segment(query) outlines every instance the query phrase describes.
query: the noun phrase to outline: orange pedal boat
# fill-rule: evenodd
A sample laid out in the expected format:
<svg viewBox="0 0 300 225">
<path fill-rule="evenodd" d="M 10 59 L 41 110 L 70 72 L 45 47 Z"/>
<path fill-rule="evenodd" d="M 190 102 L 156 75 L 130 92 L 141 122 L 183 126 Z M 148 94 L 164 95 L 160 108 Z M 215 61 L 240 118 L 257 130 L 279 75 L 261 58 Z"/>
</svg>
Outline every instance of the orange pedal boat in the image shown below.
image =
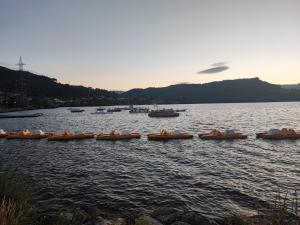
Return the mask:
<svg viewBox="0 0 300 225">
<path fill-rule="evenodd" d="M 1 129 L 0 130 L 0 138 L 6 138 L 7 136 L 17 134 L 14 132 L 8 132 Z"/>
<path fill-rule="evenodd" d="M 113 131 L 109 134 L 100 134 L 96 136 L 96 139 L 99 140 L 109 140 L 113 141 L 118 140 L 123 140 L 136 139 L 141 137 L 140 133 L 136 132 L 119 132 Z"/>
<path fill-rule="evenodd" d="M 163 130 L 159 133 L 151 133 L 147 135 L 149 140 L 163 140 L 180 139 L 189 139 L 193 138 L 193 135 L 187 132 L 176 131 L 174 132 L 169 132 L 165 130 Z"/>
<path fill-rule="evenodd" d="M 215 129 L 208 133 L 199 133 L 198 135 L 201 139 L 208 140 L 227 140 L 242 139 L 246 139 L 248 136 L 241 133 L 233 132 L 235 131 L 230 130 L 223 132 L 219 132 L 221 131 Z"/>
<path fill-rule="evenodd" d="M 89 132 L 75 133 L 67 132 L 67 131 L 62 134 L 55 134 L 49 137 L 48 138 L 49 141 L 61 141 L 72 140 L 76 140 L 89 139 L 94 138 L 94 133 Z"/>
<path fill-rule="evenodd" d="M 271 129 L 268 131 L 264 132 L 256 133 L 256 137 L 258 138 L 267 139 L 277 140 L 288 139 L 300 139 L 300 132 L 296 132 L 295 130 L 291 129 L 284 128 L 280 130 L 278 129 Z"/>
<path fill-rule="evenodd" d="M 28 130 L 24 130 L 22 131 L 17 133 L 9 134 L 10 135 L 6 136 L 6 139 L 10 140 L 13 139 L 41 139 L 46 138 L 52 135 L 52 133 L 51 133 L 40 131 L 36 133 L 34 133 Z"/>
</svg>

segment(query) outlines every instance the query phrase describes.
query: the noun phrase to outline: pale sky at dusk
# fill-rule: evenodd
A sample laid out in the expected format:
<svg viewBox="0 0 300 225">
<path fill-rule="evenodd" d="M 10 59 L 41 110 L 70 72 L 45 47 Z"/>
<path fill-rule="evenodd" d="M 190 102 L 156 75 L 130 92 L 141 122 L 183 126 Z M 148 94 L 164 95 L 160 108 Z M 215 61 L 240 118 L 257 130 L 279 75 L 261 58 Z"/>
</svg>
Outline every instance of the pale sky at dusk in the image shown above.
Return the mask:
<svg viewBox="0 0 300 225">
<path fill-rule="evenodd" d="M 257 76 L 266 81 L 279 84 L 300 83 L 300 0 L 110 0 L 53 0 L 49 1 L 29 0 L 0 0 L 0 65 L 10 67 L 16 63 L 21 54 L 26 65 L 26 69 L 57 78 L 61 82 L 103 88 L 111 90 L 126 90 L 136 87 L 163 86 L 182 82 L 203 83 L 218 80 L 253 77 Z M 217 73 L 197 73 L 210 68 L 212 64 L 222 62 L 229 68 Z"/>
</svg>

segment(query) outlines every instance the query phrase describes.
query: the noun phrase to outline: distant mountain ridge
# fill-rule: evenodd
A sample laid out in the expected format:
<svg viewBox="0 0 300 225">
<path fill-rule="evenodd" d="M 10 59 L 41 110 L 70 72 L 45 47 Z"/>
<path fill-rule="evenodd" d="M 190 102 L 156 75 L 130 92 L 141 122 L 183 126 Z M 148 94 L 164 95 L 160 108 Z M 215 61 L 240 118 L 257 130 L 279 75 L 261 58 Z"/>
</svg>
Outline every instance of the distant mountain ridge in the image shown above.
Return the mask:
<svg viewBox="0 0 300 225">
<path fill-rule="evenodd" d="M 72 101 L 74 105 L 93 105 L 106 104 L 110 105 L 127 104 L 154 104 L 209 103 L 252 102 L 300 101 L 300 90 L 289 88 L 283 88 L 282 86 L 268 83 L 257 78 L 229 80 L 200 84 L 194 84 L 184 83 L 173 85 L 167 87 L 139 89 L 133 89 L 123 93 L 85 87 L 58 83 L 56 79 L 50 78 L 46 76 L 38 75 L 29 72 L 12 70 L 4 67 L 0 67 L 0 92 L 5 93 L 26 93 L 26 97 L 44 98 L 55 98 Z M 82 102 L 81 99 L 89 99 L 88 101 Z"/>
<path fill-rule="evenodd" d="M 82 86 L 78 86 L 59 83 L 56 79 L 47 77 L 48 76 L 38 75 L 30 72 L 22 71 L 17 71 L 6 68 L 0 66 L 0 91 L 10 93 L 20 93 L 21 89 L 25 92 L 27 96 L 34 97 L 43 97 L 64 99 L 79 98 L 89 97 L 108 96 L 113 96 L 117 95 L 113 92 L 110 92 L 106 90 L 100 89 L 89 88 Z"/>
<path fill-rule="evenodd" d="M 300 90 L 300 82 L 299 84 L 295 84 L 281 85 L 281 87 L 287 89 Z"/>
<path fill-rule="evenodd" d="M 167 103 L 165 104 L 188 103 L 215 103 L 246 102 L 291 101 L 300 101 L 300 90 L 290 90 L 282 88 L 281 86 L 262 81 L 258 78 L 251 78 L 249 79 L 226 80 L 202 84 L 181 84 L 158 88 L 134 89 L 128 91 L 122 94 L 121 96 L 128 99 L 133 102 L 137 102 L 140 104 L 146 104 L 153 103 L 160 104 Z"/>
</svg>

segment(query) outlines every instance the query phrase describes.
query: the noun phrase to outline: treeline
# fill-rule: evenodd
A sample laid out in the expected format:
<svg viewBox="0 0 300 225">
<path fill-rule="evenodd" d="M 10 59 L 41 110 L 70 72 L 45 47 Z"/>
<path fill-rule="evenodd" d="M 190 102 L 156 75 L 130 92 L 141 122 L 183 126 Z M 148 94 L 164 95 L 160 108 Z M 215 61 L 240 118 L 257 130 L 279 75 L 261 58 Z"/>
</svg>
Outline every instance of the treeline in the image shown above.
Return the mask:
<svg viewBox="0 0 300 225">
<path fill-rule="evenodd" d="M 205 103 L 218 103 L 261 102 L 300 101 L 300 89 L 288 89 L 281 86 L 262 81 L 258 78 L 230 80 L 200 84 L 181 84 L 158 88 L 134 89 L 128 91 L 120 94 L 102 89 L 97 89 L 86 87 L 58 83 L 56 79 L 27 72 L 10 70 L 4 67 L 0 67 L 0 105 L 16 106 L 23 107 L 29 105 L 42 108 L 44 107 L 67 106 L 85 106 L 108 105 L 141 104 L 182 104 Z"/>
<path fill-rule="evenodd" d="M 41 97 L 65 99 L 87 98 L 98 97 L 114 97 L 117 95 L 115 93 L 102 89 L 98 89 L 90 88 L 82 86 L 78 86 L 58 83 L 56 79 L 45 76 L 39 75 L 24 71 L 17 71 L 9 69 L 4 67 L 0 67 L 0 91 L 7 93 L 16 93 L 25 94 L 31 97 Z"/>
</svg>

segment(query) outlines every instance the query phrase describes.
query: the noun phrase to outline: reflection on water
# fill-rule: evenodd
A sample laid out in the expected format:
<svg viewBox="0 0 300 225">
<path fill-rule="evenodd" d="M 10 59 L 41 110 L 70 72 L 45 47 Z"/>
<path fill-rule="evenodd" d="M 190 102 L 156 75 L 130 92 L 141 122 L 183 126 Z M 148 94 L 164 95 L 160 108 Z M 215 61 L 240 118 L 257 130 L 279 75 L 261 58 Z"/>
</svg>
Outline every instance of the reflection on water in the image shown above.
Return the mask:
<svg viewBox="0 0 300 225">
<path fill-rule="evenodd" d="M 300 187 L 300 141 L 270 141 L 255 139 L 255 132 L 271 128 L 289 127 L 300 129 L 300 103 L 254 103 L 250 104 L 223 104 L 177 105 L 171 107 L 188 109 L 177 118 L 150 118 L 145 114 L 130 114 L 126 111 L 107 115 L 90 115 L 96 108 L 87 108 L 84 113 L 73 114 L 63 108 L 37 111 L 45 113 L 44 117 L 28 119 L 0 119 L 0 128 L 11 130 L 19 130 L 23 128 L 62 132 L 66 129 L 76 131 L 110 132 L 111 130 L 134 129 L 144 134 L 140 140 L 113 142 L 91 140 L 50 143 L 46 140 L 0 140 L 0 160 L 12 168 L 17 168 L 31 185 L 34 191 L 33 200 L 39 205 L 43 206 L 42 210 L 47 211 L 58 208 L 71 208 L 76 204 L 92 203 L 108 210 L 120 212 L 132 211 L 144 208 L 150 210 L 160 206 L 168 206 L 191 209 L 209 215 L 221 216 L 236 208 L 250 210 L 257 202 L 269 200 L 276 189 L 293 190 Z M 196 137 L 190 140 L 176 140 L 165 142 L 148 142 L 145 134 L 152 131 L 180 129 L 196 133 L 214 128 L 225 129 L 237 129 L 250 135 L 247 140 L 225 141 L 204 141 Z"/>
</svg>

